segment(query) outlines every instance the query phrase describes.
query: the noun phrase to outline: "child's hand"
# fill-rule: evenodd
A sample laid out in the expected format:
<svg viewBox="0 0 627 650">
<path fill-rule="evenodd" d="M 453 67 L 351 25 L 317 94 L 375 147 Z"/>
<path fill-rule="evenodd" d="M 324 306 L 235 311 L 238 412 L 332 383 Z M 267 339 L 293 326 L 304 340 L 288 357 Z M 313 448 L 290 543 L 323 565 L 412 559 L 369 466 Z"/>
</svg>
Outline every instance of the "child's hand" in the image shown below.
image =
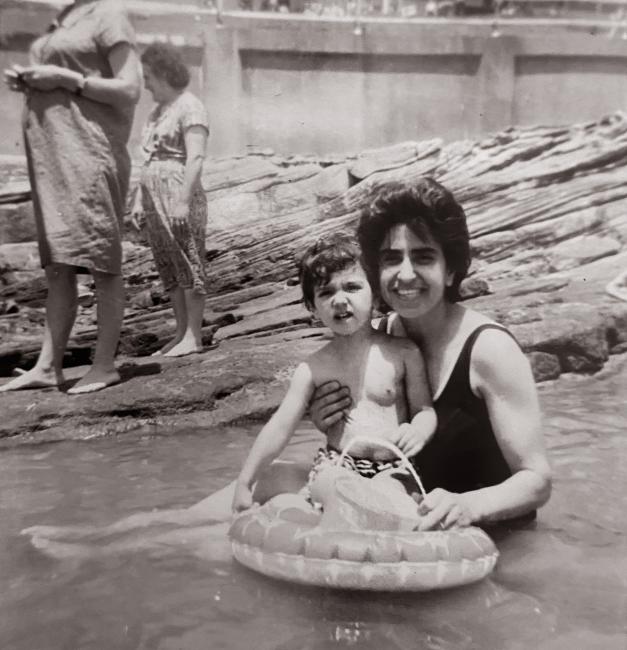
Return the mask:
<svg viewBox="0 0 627 650">
<path fill-rule="evenodd" d="M 249 486 L 238 482 L 236 485 L 232 506 L 232 512 L 237 513 L 250 508 L 253 504 L 253 499 L 252 492 Z"/>
<path fill-rule="evenodd" d="M 398 428 L 396 432 L 396 440 L 392 441 L 409 459 L 419 453 L 431 437 L 431 434 L 427 435 L 422 427 L 419 427 L 412 423 L 403 423 Z"/>
</svg>

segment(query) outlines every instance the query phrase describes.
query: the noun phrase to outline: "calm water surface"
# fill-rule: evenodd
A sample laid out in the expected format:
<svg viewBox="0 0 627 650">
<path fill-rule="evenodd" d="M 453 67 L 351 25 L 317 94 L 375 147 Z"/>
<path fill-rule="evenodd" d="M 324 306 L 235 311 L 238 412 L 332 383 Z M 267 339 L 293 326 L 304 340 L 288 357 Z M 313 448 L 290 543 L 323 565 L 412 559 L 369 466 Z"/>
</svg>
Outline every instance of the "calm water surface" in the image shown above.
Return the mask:
<svg viewBox="0 0 627 650">
<path fill-rule="evenodd" d="M 126 548 L 116 547 L 113 540 L 99 539 L 97 555 L 83 558 L 80 552 L 54 558 L 33 547 L 18 531 L 34 524 L 91 524 L 102 527 L 125 515 L 146 510 L 188 506 L 234 478 L 254 435 L 235 430 L 197 432 L 171 437 L 155 435 L 17 448 L 0 452 L 0 646 L 2 650 L 131 649 L 187 650 L 321 650 L 332 648 L 437 650 L 460 649 L 494 650 L 627 649 L 627 519 L 625 501 L 627 490 L 627 359 L 613 360 L 612 371 L 596 377 L 566 377 L 541 388 L 548 442 L 555 473 L 554 496 L 540 514 L 536 528 L 496 538 L 502 556 L 492 577 L 472 587 L 414 595 L 367 595 L 298 587 L 257 576 L 195 544 L 150 544 L 145 529 L 125 538 Z"/>
</svg>

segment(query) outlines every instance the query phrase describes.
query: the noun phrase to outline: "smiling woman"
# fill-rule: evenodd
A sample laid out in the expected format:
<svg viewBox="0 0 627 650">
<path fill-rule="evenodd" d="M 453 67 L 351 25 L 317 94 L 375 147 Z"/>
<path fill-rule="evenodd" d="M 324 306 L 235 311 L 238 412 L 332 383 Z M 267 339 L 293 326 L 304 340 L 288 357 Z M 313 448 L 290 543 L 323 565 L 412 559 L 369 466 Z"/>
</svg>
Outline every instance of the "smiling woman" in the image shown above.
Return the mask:
<svg viewBox="0 0 627 650">
<path fill-rule="evenodd" d="M 379 329 L 393 335 L 407 337 L 421 348 L 431 385 L 438 426 L 435 435 L 413 459 L 428 493 L 422 504 L 423 513 L 422 528 L 534 517 L 536 508 L 546 502 L 550 494 L 550 470 L 544 448 L 536 390 L 528 362 L 511 333 L 485 316 L 458 304 L 459 287 L 470 265 L 469 240 L 465 212 L 446 188 L 427 177 L 412 183 L 390 184 L 382 187 L 378 197 L 361 218 L 358 233 L 370 281 L 384 308 L 393 311 L 379 323 Z M 317 388 L 311 406 L 312 421 L 325 432 L 343 419 L 352 402 L 350 392 L 335 381 Z"/>
</svg>

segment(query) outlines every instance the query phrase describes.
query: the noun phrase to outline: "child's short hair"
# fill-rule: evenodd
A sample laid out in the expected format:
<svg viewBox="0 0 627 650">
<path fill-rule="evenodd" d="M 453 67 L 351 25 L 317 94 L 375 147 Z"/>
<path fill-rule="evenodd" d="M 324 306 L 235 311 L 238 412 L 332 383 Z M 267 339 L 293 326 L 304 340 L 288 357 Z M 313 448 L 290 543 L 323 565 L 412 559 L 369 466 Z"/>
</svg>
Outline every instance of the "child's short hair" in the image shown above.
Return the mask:
<svg viewBox="0 0 627 650">
<path fill-rule="evenodd" d="M 356 264 L 362 265 L 361 250 L 355 236 L 341 231 L 326 234 L 317 239 L 305 252 L 299 262 L 299 278 L 303 294 L 303 301 L 309 310 L 314 310 L 314 303 L 315 289 L 329 282 L 332 274 L 346 269 Z"/>
</svg>

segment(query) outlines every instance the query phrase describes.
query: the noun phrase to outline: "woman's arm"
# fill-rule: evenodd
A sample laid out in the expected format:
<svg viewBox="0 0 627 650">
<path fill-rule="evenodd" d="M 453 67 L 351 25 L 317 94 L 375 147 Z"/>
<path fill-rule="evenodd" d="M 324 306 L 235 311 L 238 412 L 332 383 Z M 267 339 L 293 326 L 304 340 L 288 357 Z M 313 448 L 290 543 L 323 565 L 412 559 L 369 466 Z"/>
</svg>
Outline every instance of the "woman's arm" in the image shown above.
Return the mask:
<svg viewBox="0 0 627 650">
<path fill-rule="evenodd" d="M 189 204 L 191 200 L 195 187 L 200 179 L 207 145 L 208 131 L 204 126 L 198 125 L 191 125 L 185 132 L 186 161 L 184 175 L 184 183 L 182 195 L 182 200 Z"/>
<path fill-rule="evenodd" d="M 34 65 L 21 69 L 21 78 L 26 86 L 41 91 L 50 91 L 60 87 L 72 93 L 80 92 L 81 96 L 102 103 L 122 108 L 137 103 L 141 90 L 142 79 L 139 59 L 135 50 L 131 45 L 125 42 L 120 42 L 112 47 L 108 55 L 108 59 L 113 73 L 113 78 L 105 78 L 94 76 L 84 77 L 79 72 L 59 66 L 46 64 L 42 65 Z"/>
<path fill-rule="evenodd" d="M 540 412 L 536 388 L 529 363 L 515 341 L 508 334 L 491 329 L 478 337 L 472 353 L 470 375 L 471 386 L 486 402 L 491 424 L 498 444 L 513 475 L 500 484 L 461 494 L 453 494 L 441 489 L 433 490 L 425 500 L 425 508 L 428 512 L 421 523 L 421 529 L 432 528 L 441 522 L 446 528 L 457 523 L 465 525 L 475 522 L 496 521 L 523 515 L 541 506 L 549 499 L 551 491 L 551 472 L 543 441 Z"/>
<path fill-rule="evenodd" d="M 258 435 L 244 463 L 237 480 L 237 487 L 233 507 L 235 511 L 252 505 L 252 487 L 259 471 L 277 457 L 286 445 L 303 417 L 314 389 L 311 371 L 309 365 L 302 362 L 296 369 L 287 392 L 279 407 Z"/>
<path fill-rule="evenodd" d="M 174 206 L 171 214 L 172 226 L 176 229 L 183 229 L 187 227 L 192 196 L 196 185 L 200 179 L 205 153 L 208 133 L 206 127 L 199 125 L 193 125 L 185 130 L 186 162 L 184 172 L 183 188 L 179 202 Z"/>
</svg>

